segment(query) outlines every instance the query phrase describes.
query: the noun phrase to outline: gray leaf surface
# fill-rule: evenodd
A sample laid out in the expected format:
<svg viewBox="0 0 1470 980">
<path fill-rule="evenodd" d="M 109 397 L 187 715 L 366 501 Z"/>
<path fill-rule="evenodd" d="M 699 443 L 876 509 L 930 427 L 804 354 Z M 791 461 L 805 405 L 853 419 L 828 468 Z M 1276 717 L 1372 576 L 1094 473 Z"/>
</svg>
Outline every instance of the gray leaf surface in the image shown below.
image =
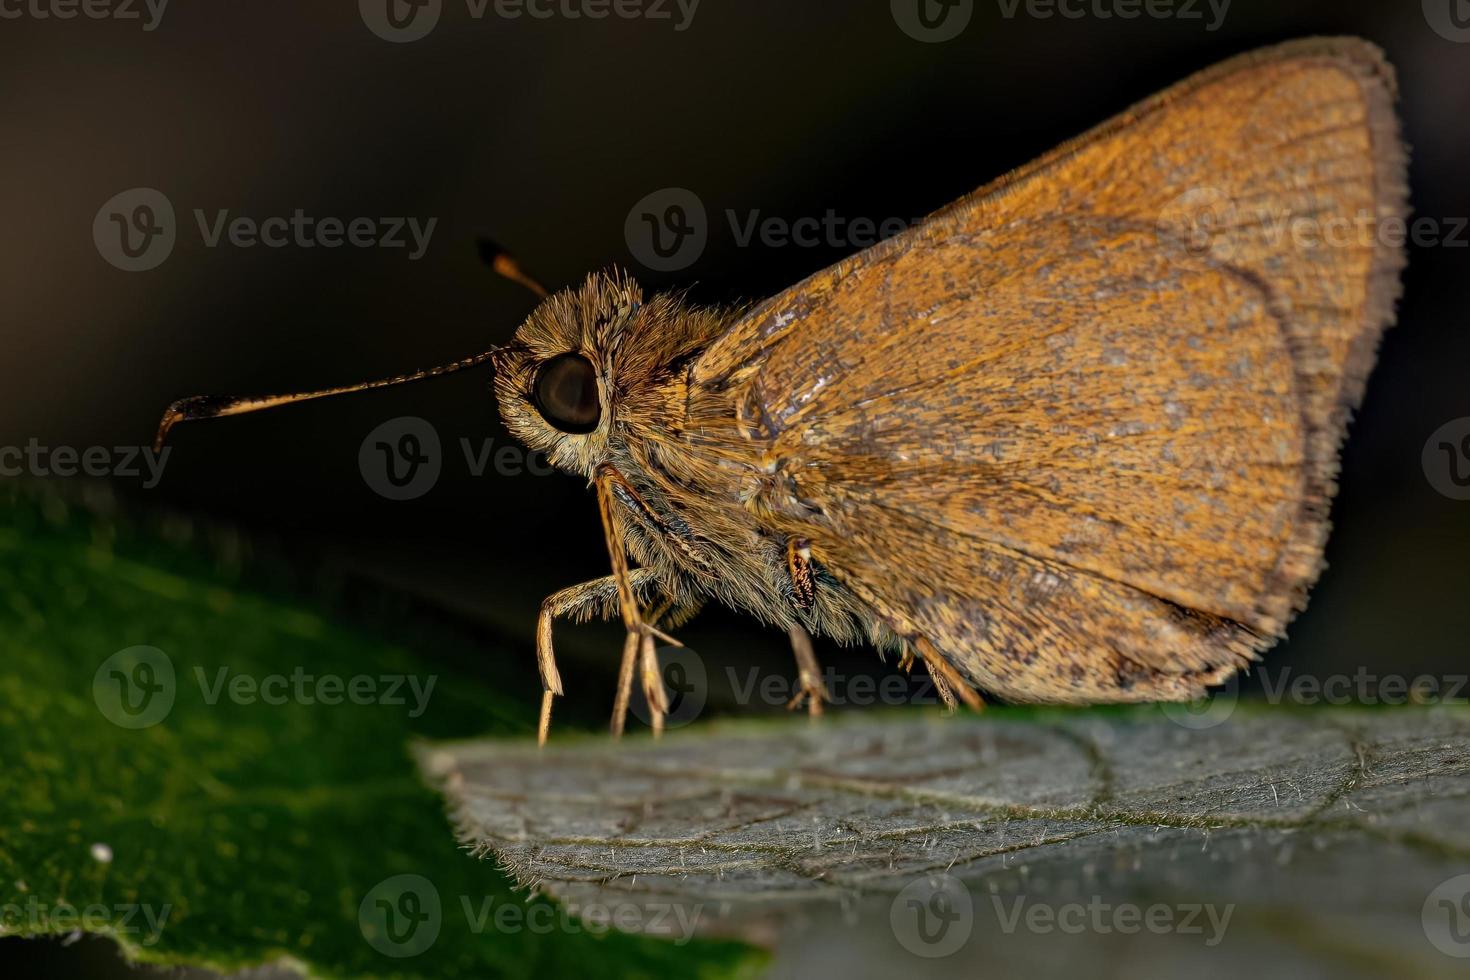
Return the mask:
<svg viewBox="0 0 1470 980">
<path fill-rule="evenodd" d="M 927 976 L 1011 975 L 1019 970 L 1066 969 L 1079 976 L 1289 976 L 1470 976 L 1470 713 L 1461 708 L 1270 710 L 1242 705 L 1212 717 L 1175 709 L 1063 711 L 996 710 L 952 717 L 915 712 L 861 712 L 822 721 L 711 723 L 652 739 L 571 738 L 538 751 L 533 743 L 489 740 L 419 746 L 420 767 L 447 796 L 463 840 L 584 917 L 682 939 L 690 931 L 741 936 L 776 948 L 772 976 L 795 976 L 813 969 L 859 977 L 919 969 Z"/>
</svg>

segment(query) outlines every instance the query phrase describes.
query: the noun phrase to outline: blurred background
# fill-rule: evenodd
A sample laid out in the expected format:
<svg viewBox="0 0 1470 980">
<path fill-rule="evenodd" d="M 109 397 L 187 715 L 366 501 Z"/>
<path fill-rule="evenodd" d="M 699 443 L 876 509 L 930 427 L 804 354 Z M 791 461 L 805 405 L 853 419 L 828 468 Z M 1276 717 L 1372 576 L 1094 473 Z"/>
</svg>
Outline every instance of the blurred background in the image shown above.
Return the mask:
<svg viewBox="0 0 1470 980">
<path fill-rule="evenodd" d="M 764 297 L 868 243 L 873 225 L 916 219 L 1194 71 L 1250 48 L 1311 34 L 1358 34 L 1382 46 L 1399 71 L 1415 213 L 1442 221 L 1443 243 L 1412 248 L 1397 328 L 1389 333 L 1345 453 L 1327 572 L 1270 665 L 1307 673 L 1450 674 L 1463 670 L 1470 625 L 1470 503 L 1438 491 L 1448 476 L 1423 465 L 1426 442 L 1443 426 L 1470 414 L 1465 286 L 1469 272 L 1470 29 L 1461 0 L 1364 3 L 1233 0 L 1160 17 L 1032 16 L 1026 3 L 962 1 L 938 27 L 924 27 L 910 2 L 667 2 L 639 17 L 569 18 L 559 0 L 546 18 L 460 0 L 318 4 L 258 1 L 132 7 L 134 17 L 44 16 L 45 4 L 12 8 L 0 26 L 0 447 L 118 447 L 146 446 L 163 407 L 183 394 L 288 391 L 360 380 L 457 359 L 508 339 L 536 301 L 479 263 L 476 236 L 497 238 L 553 289 L 613 264 L 626 266 L 651 290 L 687 286 L 696 301 L 725 303 Z M 606 573 L 607 557 L 591 492 L 519 453 L 499 422 L 485 370 L 437 381 L 178 429 L 161 477 L 115 475 L 110 482 L 133 503 L 236 524 L 302 568 L 397 593 L 486 637 L 486 675 L 536 698 L 531 636 L 539 600 L 556 589 Z M 679 632 L 711 667 L 711 706 L 729 703 L 724 664 L 791 673 L 785 637 L 713 608 Z M 427 421 L 440 443 L 438 478 L 409 499 L 389 499 L 360 456 L 369 433 L 404 416 Z M 619 628 L 563 626 L 559 642 L 571 716 L 599 725 L 610 702 Z M 330 224 L 277 248 L 235 237 L 220 222 L 290 217 L 358 226 L 363 243 L 326 247 Z M 674 256 L 652 248 L 638 214 L 683 203 L 697 231 Z M 751 222 L 826 218 L 844 227 L 804 244 L 745 234 Z M 132 258 L 106 242 L 111 214 L 122 214 L 146 252 Z M 844 671 L 891 672 L 866 650 L 822 652 Z"/>
</svg>

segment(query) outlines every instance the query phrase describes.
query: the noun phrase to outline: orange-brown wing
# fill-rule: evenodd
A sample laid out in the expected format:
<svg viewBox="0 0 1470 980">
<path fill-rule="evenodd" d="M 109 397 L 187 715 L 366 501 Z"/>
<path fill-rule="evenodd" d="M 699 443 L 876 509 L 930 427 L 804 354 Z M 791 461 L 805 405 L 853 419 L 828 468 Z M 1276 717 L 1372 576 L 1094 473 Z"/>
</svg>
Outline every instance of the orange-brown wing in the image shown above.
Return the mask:
<svg viewBox="0 0 1470 980">
<path fill-rule="evenodd" d="M 1406 210 L 1405 161 L 1392 111 L 1392 73 L 1375 47 L 1353 40 L 1315 40 L 1265 50 L 1212 68 L 937 214 L 917 229 L 865 252 L 764 303 L 712 345 L 693 370 L 696 387 L 726 392 L 766 465 L 791 479 L 758 505 L 812 540 L 815 555 L 901 635 L 926 637 L 975 683 L 1017 700 L 1183 699 L 1218 681 L 1282 631 L 1318 574 L 1341 439 L 1395 300 L 1402 252 L 1374 231 Z"/>
</svg>

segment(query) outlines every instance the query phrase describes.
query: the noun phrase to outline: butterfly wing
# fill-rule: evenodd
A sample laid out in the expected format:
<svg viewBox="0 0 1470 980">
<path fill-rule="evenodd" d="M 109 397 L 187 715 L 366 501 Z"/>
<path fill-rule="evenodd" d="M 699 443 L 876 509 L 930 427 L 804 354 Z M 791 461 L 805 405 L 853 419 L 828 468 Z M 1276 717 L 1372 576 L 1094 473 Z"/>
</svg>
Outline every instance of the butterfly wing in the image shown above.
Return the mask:
<svg viewBox="0 0 1470 980">
<path fill-rule="evenodd" d="M 811 538 L 815 556 L 899 635 L 926 638 L 978 685 L 1013 699 L 1074 701 L 1195 697 L 1280 634 L 1319 572 L 1340 442 L 1397 295 L 1402 249 L 1379 232 L 1406 211 L 1405 158 L 1392 109 L 1393 78 L 1376 47 L 1354 40 L 1312 40 L 1239 57 L 1186 81 L 889 240 L 759 305 L 712 345 L 692 368 L 693 388 L 732 399 L 741 431 L 782 488 L 756 503 L 787 531 Z"/>
</svg>

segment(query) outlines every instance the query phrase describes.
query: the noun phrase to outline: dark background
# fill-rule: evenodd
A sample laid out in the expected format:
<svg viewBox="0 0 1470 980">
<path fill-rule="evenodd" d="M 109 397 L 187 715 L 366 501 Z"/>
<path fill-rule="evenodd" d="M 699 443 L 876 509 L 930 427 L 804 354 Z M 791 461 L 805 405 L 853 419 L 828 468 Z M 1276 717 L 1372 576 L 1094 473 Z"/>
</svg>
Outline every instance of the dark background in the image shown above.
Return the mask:
<svg viewBox="0 0 1470 980">
<path fill-rule="evenodd" d="M 390 44 L 371 33 L 353 3 L 173 3 L 151 33 L 137 21 L 24 18 L 0 22 L 0 398 L 0 445 L 146 445 L 163 405 L 184 394 L 290 390 L 360 380 L 455 359 L 508 339 L 535 299 L 478 264 L 475 235 L 492 233 L 553 288 L 617 262 L 655 289 L 689 285 L 696 300 L 722 302 L 764 296 L 842 257 L 851 247 L 739 246 L 724 213 L 909 220 L 937 208 L 1195 70 L 1254 47 L 1310 34 L 1355 33 L 1383 45 L 1400 74 L 1415 212 L 1444 220 L 1470 214 L 1470 45 L 1441 37 L 1417 2 L 1234 0 L 1217 31 L 1198 20 L 1004 17 L 996 0 L 977 2 L 969 28 L 948 43 L 918 43 L 898 27 L 887 2 L 702 1 L 686 31 L 672 21 L 470 18 L 463 0 L 449 0 L 433 33 L 413 43 Z M 539 599 L 560 587 L 606 573 L 607 559 L 592 494 L 572 476 L 469 476 L 457 440 L 508 442 L 482 370 L 439 381 L 179 429 L 161 486 L 114 481 L 131 502 L 236 523 L 302 563 L 405 592 L 487 636 L 486 671 L 536 698 L 530 638 Z M 1446 673 L 1462 670 L 1470 607 L 1470 505 L 1437 494 L 1419 462 L 1430 432 L 1470 411 L 1463 293 L 1470 248 L 1412 249 L 1398 327 L 1389 334 L 1345 454 L 1327 573 L 1272 664 L 1311 672 Z M 410 262 L 403 249 L 204 246 L 193 209 L 262 218 L 274 215 L 437 217 L 428 254 Z M 445 444 L 444 476 L 425 497 L 396 503 L 373 493 L 358 470 L 358 447 L 373 427 L 403 414 L 429 419 Z M 178 213 L 179 243 L 160 268 L 130 274 L 107 264 L 92 241 L 93 216 L 112 195 L 140 185 L 163 191 Z M 634 202 L 671 185 L 694 190 L 709 213 L 709 245 L 688 269 L 657 273 L 638 263 L 623 230 Z M 600 719 L 608 702 L 619 629 L 564 627 L 560 644 L 573 714 Z M 713 609 L 680 632 L 714 664 L 758 662 L 788 673 L 785 638 Z M 845 669 L 880 669 L 869 651 L 827 653 Z"/>
</svg>

